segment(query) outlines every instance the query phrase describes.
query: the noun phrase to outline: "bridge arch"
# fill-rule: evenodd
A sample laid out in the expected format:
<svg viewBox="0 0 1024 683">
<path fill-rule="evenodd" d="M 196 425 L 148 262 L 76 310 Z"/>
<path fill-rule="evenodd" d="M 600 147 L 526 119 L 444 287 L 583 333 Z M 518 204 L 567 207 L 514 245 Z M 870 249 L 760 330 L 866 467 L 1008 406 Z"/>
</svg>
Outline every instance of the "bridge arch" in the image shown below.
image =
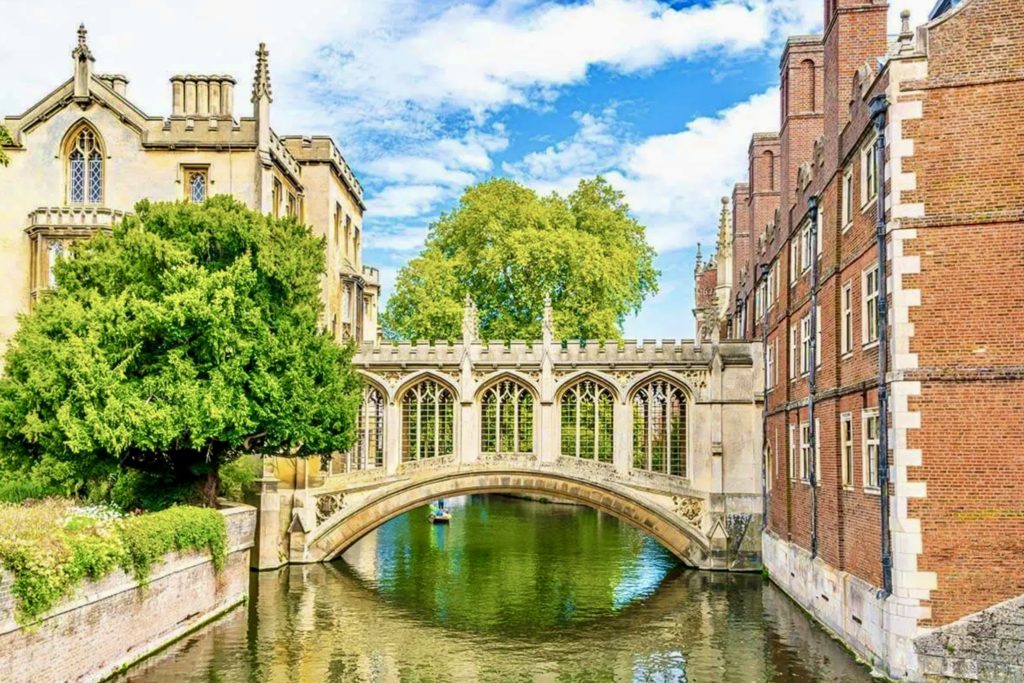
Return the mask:
<svg viewBox="0 0 1024 683">
<path fill-rule="evenodd" d="M 556 472 L 478 469 L 442 472 L 434 476 L 392 486 L 336 514 L 313 532 L 309 540 L 307 555 L 310 561 L 328 561 L 335 558 L 368 533 L 393 518 L 437 499 L 476 493 L 505 493 L 524 492 L 561 497 L 578 502 L 611 515 L 652 536 L 688 566 L 703 567 L 708 565 L 712 546 L 706 535 L 685 519 L 641 498 L 636 494 L 615 484 L 587 481 L 568 474 Z"/>
</svg>

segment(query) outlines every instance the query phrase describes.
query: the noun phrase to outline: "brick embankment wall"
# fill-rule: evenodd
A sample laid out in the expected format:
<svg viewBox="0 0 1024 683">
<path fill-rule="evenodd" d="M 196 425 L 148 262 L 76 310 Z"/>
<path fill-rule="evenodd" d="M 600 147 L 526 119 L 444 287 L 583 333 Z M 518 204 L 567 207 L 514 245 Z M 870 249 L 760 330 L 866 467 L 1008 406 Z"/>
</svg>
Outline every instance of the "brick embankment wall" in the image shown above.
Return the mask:
<svg viewBox="0 0 1024 683">
<path fill-rule="evenodd" d="M 208 620 L 243 601 L 247 597 L 249 580 L 249 550 L 252 546 L 256 517 L 256 510 L 245 505 L 223 510 L 227 524 L 229 555 L 222 571 L 215 572 L 208 553 L 172 553 L 152 568 L 148 584 L 142 587 L 130 576 L 118 570 L 99 581 L 84 583 L 73 597 L 63 602 L 39 622 L 27 629 L 21 628 L 14 621 L 15 597 L 10 593 L 12 576 L 0 570 L 0 681 L 6 683 L 64 681 L 86 682 L 102 680 L 116 671 L 180 637 Z"/>
</svg>

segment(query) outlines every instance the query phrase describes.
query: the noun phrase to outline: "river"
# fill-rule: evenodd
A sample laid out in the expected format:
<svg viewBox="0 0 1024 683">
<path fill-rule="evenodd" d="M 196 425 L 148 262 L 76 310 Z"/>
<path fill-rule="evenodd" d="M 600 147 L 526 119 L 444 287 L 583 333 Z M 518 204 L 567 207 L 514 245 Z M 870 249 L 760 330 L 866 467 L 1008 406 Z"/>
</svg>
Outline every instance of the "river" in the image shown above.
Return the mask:
<svg viewBox="0 0 1024 683">
<path fill-rule="evenodd" d="M 452 681 L 608 682 L 617 681 L 856 682 L 872 680 L 868 671 L 808 619 L 784 594 L 759 575 L 700 572 L 685 568 L 651 538 L 609 516 L 584 507 L 533 502 L 498 496 L 472 496 L 446 501 L 455 514 L 451 525 L 430 525 L 425 507 L 395 518 L 359 542 L 333 564 L 297 566 L 252 575 L 250 603 L 127 671 L 119 680 L 230 683 L 256 681 L 401 681 L 429 683 Z"/>
</svg>

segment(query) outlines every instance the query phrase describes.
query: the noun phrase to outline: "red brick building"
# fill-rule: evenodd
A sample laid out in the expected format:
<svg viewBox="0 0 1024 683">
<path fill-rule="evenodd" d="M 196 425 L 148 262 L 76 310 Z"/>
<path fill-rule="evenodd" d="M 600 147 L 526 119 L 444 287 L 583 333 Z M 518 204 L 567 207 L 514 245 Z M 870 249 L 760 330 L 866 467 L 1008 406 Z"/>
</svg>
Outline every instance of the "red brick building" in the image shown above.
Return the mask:
<svg viewBox="0 0 1024 683">
<path fill-rule="evenodd" d="M 919 680 L 975 676 L 1024 681 L 1024 368 L 1024 20 L 1022 0 L 942 0 L 924 25 L 912 31 L 907 16 L 894 43 L 886 34 L 888 6 L 884 0 L 824 0 L 824 35 L 791 37 L 780 63 L 781 114 L 779 132 L 752 136 L 746 182 L 737 185 L 732 198 L 732 242 L 729 246 L 732 280 L 717 296 L 721 334 L 765 343 L 765 461 L 767 504 L 764 562 L 773 580 L 857 651 L 891 677 Z"/>
</svg>

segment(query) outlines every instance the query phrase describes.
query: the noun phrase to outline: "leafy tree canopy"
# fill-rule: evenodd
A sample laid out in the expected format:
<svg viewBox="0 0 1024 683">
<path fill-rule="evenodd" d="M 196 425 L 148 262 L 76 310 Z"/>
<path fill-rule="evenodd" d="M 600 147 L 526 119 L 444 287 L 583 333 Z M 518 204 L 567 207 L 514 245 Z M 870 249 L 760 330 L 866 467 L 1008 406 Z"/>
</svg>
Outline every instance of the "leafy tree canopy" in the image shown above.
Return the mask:
<svg viewBox="0 0 1024 683">
<path fill-rule="evenodd" d="M 206 479 L 203 491 L 210 501 L 216 495 L 218 467 L 243 453 L 304 455 L 348 448 L 360 397 L 360 383 L 350 363 L 352 348 L 342 348 L 319 330 L 320 277 L 324 269 L 323 243 L 292 218 L 275 219 L 253 211 L 223 195 L 201 205 L 143 202 L 112 232 L 73 246 L 73 258 L 60 258 L 55 265 L 56 288 L 42 296 L 29 316 L 23 317 L 5 358 L 5 375 L 0 380 L 0 453 L 14 466 L 38 468 L 82 486 L 123 466 L 160 474 L 177 483 Z"/>
<path fill-rule="evenodd" d="M 556 335 L 561 338 L 620 339 L 625 316 L 638 310 L 646 297 L 656 292 L 658 274 L 653 265 L 654 251 L 645 239 L 645 228 L 631 216 L 622 194 L 602 178 L 583 180 L 567 198 L 554 194 L 544 197 L 510 179 L 492 179 L 467 189 L 456 208 L 432 223 L 424 252 L 401 270 L 381 321 L 390 338 L 421 339 L 454 339 L 460 336 L 463 300 L 468 293 L 477 305 L 481 336 L 485 339 L 539 339 L 545 295 L 552 299 Z"/>
</svg>

